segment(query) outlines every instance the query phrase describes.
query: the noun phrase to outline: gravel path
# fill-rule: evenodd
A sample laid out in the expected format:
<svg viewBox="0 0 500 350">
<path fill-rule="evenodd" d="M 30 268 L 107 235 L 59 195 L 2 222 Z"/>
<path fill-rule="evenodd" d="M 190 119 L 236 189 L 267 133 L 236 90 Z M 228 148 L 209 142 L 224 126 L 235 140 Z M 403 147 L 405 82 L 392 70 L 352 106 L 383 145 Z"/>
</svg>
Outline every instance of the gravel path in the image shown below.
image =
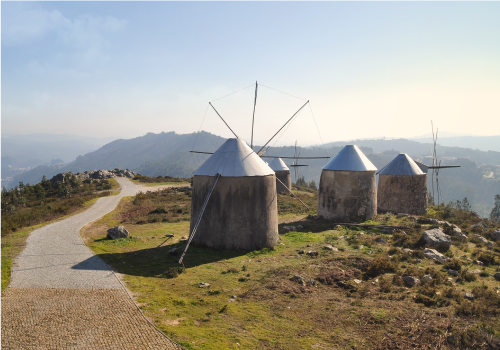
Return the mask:
<svg viewBox="0 0 500 350">
<path fill-rule="evenodd" d="M 79 230 L 86 224 L 98 219 L 107 213 L 115 209 L 122 197 L 133 195 L 140 191 L 154 190 L 161 187 L 149 187 L 136 185 L 126 178 L 116 178 L 122 189 L 119 195 L 100 198 L 93 206 L 81 213 L 33 231 L 28 238 L 25 250 L 13 261 L 11 281 L 9 286 L 2 295 L 2 349 L 175 349 L 180 348 L 147 322 L 130 298 L 121 283 L 105 263 L 84 245 L 79 235 Z"/>
</svg>

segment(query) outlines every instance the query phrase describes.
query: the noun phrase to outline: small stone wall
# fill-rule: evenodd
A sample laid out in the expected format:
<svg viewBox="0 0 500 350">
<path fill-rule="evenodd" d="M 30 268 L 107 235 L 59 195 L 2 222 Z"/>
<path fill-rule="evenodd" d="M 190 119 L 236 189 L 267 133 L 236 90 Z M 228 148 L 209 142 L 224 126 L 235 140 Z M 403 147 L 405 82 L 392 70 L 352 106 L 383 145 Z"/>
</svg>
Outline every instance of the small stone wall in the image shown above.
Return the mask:
<svg viewBox="0 0 500 350">
<path fill-rule="evenodd" d="M 345 222 L 362 220 L 377 216 L 377 199 L 375 171 L 345 171 L 323 170 L 321 176 L 320 180 L 318 204 L 318 215 L 322 216 L 326 219 Z"/>
<path fill-rule="evenodd" d="M 284 170 L 282 171 L 275 171 L 276 178 L 278 179 L 286 185 L 288 189 L 291 189 L 291 175 L 289 170 Z M 287 192 L 288 194 L 288 190 L 277 180 L 276 179 L 276 184 L 277 192 Z"/>
<path fill-rule="evenodd" d="M 192 242 L 193 245 L 199 245 L 219 249 L 229 249 L 258 250 L 264 248 L 270 248 L 276 245 L 279 239 L 278 232 L 277 197 L 275 174 L 267 176 L 243 177 L 220 177 L 213 192 L 196 233 Z M 194 176 L 193 183 L 191 225 L 192 230 L 209 188 L 213 181 L 214 177 L 208 176 Z"/>
<path fill-rule="evenodd" d="M 378 212 L 404 213 L 412 215 L 422 215 L 427 213 L 428 196 L 427 187 L 427 174 L 421 175 L 379 175 L 378 194 L 377 193 Z"/>
</svg>

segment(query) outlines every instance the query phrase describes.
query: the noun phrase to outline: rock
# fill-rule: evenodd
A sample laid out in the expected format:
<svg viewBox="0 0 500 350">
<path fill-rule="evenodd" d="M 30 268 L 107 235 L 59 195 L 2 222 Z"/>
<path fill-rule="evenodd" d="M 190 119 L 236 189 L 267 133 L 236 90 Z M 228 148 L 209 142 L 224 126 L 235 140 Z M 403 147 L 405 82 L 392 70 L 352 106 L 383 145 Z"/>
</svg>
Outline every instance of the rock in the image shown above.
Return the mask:
<svg viewBox="0 0 500 350">
<path fill-rule="evenodd" d="M 107 230 L 107 238 L 111 239 L 115 240 L 113 239 L 125 238 L 129 236 L 129 232 L 122 226 L 115 226 L 117 227 L 113 227 Z"/>
<path fill-rule="evenodd" d="M 355 291 L 357 288 L 353 285 L 346 283 L 342 281 L 338 281 L 337 284 L 340 287 L 344 289 L 353 290 Z"/>
<path fill-rule="evenodd" d="M 420 281 L 419 279 L 412 276 L 403 276 L 403 282 L 404 282 L 406 286 L 411 287 L 415 286 L 416 284 L 420 283 Z"/>
<path fill-rule="evenodd" d="M 482 218 L 481 217 L 477 212 L 473 211 L 471 211 L 471 215 L 474 217 L 478 218 Z"/>
<path fill-rule="evenodd" d="M 312 279 L 311 278 L 308 282 L 311 286 L 315 286 L 316 285 L 316 281 Z"/>
<path fill-rule="evenodd" d="M 447 249 L 451 246 L 451 237 L 445 234 L 441 228 L 437 228 L 429 230 L 425 231 L 422 235 L 422 239 L 426 242 L 425 243 L 432 247 L 436 248 Z"/>
<path fill-rule="evenodd" d="M 482 236 L 478 234 L 474 234 L 474 237 L 478 239 L 481 243 L 486 244 L 489 242 L 487 239 Z"/>
<path fill-rule="evenodd" d="M 298 254 L 305 254 L 305 250 L 300 250 L 299 249 Z"/>
<path fill-rule="evenodd" d="M 364 245 L 358 245 L 358 247 L 357 248 L 361 250 L 362 249 L 364 248 Z"/>
<path fill-rule="evenodd" d="M 468 272 L 472 273 L 470 274 L 480 274 L 482 271 L 478 269 L 476 269 Z"/>
<path fill-rule="evenodd" d="M 317 251 L 313 250 L 309 251 L 308 250 L 307 255 L 308 255 L 312 257 L 316 257 L 320 255 L 319 254 Z"/>
<path fill-rule="evenodd" d="M 427 258 L 431 259 L 436 260 L 443 263 L 447 262 L 450 259 L 437 251 L 433 249 L 425 248 L 423 252 L 424 256 Z"/>
<path fill-rule="evenodd" d="M 357 279 L 353 279 L 353 283 L 354 282 L 358 284 L 362 283 L 362 280 Z"/>
<path fill-rule="evenodd" d="M 466 299 L 473 300 L 475 299 L 474 295 L 470 294 L 471 293 L 466 293 L 465 296 Z"/>
<path fill-rule="evenodd" d="M 431 275 L 426 275 L 422 277 L 422 280 L 426 282 L 428 282 L 432 281 L 432 279 Z"/>
<path fill-rule="evenodd" d="M 229 296 L 233 299 L 234 299 L 238 298 L 234 295 Z"/>
<path fill-rule="evenodd" d="M 383 238 L 380 237 L 376 239 L 377 242 L 381 244 L 387 244 L 387 240 L 386 242 Z"/>
<path fill-rule="evenodd" d="M 234 302 L 237 300 L 230 298 L 232 299 L 228 299 L 227 302 Z"/>
<path fill-rule="evenodd" d="M 470 230 L 473 231 L 477 229 L 482 231 L 484 228 L 488 228 L 487 224 L 483 221 L 481 221 L 477 223 L 470 226 Z"/>
<path fill-rule="evenodd" d="M 417 258 L 413 260 L 415 261 L 413 262 L 418 263 L 422 263 L 423 262 L 422 259 Z"/>
<path fill-rule="evenodd" d="M 411 216 L 409 214 L 403 213 L 398 213 L 397 216 L 399 218 Z"/>
<path fill-rule="evenodd" d="M 359 236 L 364 235 L 364 232 L 359 232 L 357 235 Z"/>
<path fill-rule="evenodd" d="M 402 251 L 408 253 L 412 252 L 412 250 L 408 248 L 403 248 Z"/>
<path fill-rule="evenodd" d="M 484 265 L 483 262 L 476 260 L 472 262 L 477 265 L 482 266 Z"/>
<path fill-rule="evenodd" d="M 454 225 L 452 227 L 452 231 L 454 236 L 459 237 L 467 238 L 467 236 L 461 232 L 463 231 L 458 227 Z"/>
<path fill-rule="evenodd" d="M 449 274 L 455 276 L 453 277 L 457 277 L 459 276 L 459 272 L 455 270 L 450 269 L 446 271 L 449 273 Z"/>
<path fill-rule="evenodd" d="M 198 284 L 199 288 L 205 288 L 210 286 L 210 285 L 209 283 L 201 282 Z"/>
<path fill-rule="evenodd" d="M 499 241 L 500 239 L 500 229 L 495 230 L 492 234 L 492 239 L 495 241 Z"/>
<path fill-rule="evenodd" d="M 168 238 L 174 237 L 174 234 L 167 234 L 163 237 Z"/>
<path fill-rule="evenodd" d="M 324 248 L 325 249 L 333 251 L 338 252 L 338 249 L 337 248 L 330 245 L 325 245 Z"/>
<path fill-rule="evenodd" d="M 490 241 L 487 241 L 486 245 L 489 246 L 494 246 L 494 243 Z"/>
<path fill-rule="evenodd" d="M 339 236 L 338 239 L 344 239 L 346 237 L 344 236 Z"/>
<path fill-rule="evenodd" d="M 453 280 L 450 276 L 449 278 L 447 278 L 448 283 L 449 282 L 453 282 Z"/>
<path fill-rule="evenodd" d="M 177 255 L 178 253 L 178 249 L 179 248 L 175 247 L 170 250 L 168 252 L 169 255 Z"/>
<path fill-rule="evenodd" d="M 500 272 L 498 272 L 494 274 L 493 277 L 498 281 L 500 281 Z"/>
<path fill-rule="evenodd" d="M 429 218 L 420 218 L 416 221 L 419 223 L 424 224 L 433 224 L 437 225 L 439 221 L 437 219 Z"/>
</svg>

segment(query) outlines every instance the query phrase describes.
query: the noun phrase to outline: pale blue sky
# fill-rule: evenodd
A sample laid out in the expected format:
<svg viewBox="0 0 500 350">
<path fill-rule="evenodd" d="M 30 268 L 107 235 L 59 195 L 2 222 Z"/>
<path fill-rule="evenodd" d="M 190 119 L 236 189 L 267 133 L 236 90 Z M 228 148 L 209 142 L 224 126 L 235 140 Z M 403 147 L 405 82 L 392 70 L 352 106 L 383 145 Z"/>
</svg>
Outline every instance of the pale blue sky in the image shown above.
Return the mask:
<svg viewBox="0 0 500 350">
<path fill-rule="evenodd" d="M 429 133 L 431 118 L 441 131 L 461 134 L 500 135 L 500 2 L 140 2 L 6 2 L 2 1 L 2 133 L 70 133 L 83 135 L 133 137 L 150 132 L 173 131 L 184 133 L 197 131 L 203 119 L 208 102 L 258 81 L 263 84 L 309 100 L 324 141 L 374 137 L 410 137 Z M 256 142 L 265 142 L 304 102 L 281 94 L 263 86 L 259 90 L 256 123 Z M 239 135 L 249 141 L 253 96 L 253 87 L 213 103 Z M 297 138 L 302 145 L 319 143 L 310 108 L 306 108 L 278 143 L 292 144 Z M 202 129 L 227 137 L 231 135 L 213 111 L 208 110 Z"/>
</svg>

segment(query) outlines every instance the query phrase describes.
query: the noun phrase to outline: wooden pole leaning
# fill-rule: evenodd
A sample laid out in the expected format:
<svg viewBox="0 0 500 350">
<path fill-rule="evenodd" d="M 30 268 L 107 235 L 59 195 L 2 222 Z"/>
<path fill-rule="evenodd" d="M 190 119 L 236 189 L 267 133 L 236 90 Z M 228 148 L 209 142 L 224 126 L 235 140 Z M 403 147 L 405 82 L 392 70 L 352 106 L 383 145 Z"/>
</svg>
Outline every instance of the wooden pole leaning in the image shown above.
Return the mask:
<svg viewBox="0 0 500 350">
<path fill-rule="evenodd" d="M 180 264 L 182 264 L 183 259 L 192 240 L 200 223 L 205 209 L 212 194 L 216 184 L 221 175 L 217 173 L 212 183 L 206 196 L 203 204 L 198 215 L 197 219 L 193 228 L 193 230 L 190 234 L 187 242 L 184 248 L 184 250 L 180 258 L 179 263 Z"/>
</svg>

